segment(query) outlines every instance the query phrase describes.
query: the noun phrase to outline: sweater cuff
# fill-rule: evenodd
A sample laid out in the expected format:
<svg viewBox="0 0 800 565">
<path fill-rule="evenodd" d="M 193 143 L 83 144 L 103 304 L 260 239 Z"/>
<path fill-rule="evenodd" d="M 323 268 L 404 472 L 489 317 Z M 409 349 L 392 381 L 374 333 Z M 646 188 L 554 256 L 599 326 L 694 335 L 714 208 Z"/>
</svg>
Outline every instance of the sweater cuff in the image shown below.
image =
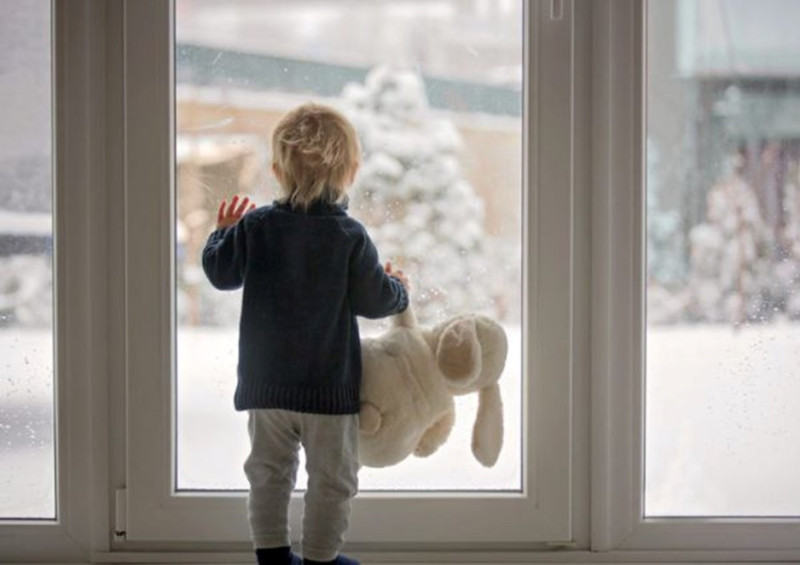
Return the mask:
<svg viewBox="0 0 800 565">
<path fill-rule="evenodd" d="M 399 280 L 393 277 L 394 281 L 398 284 L 401 292 L 400 299 L 397 308 L 396 313 L 400 313 L 404 311 L 408 308 L 410 301 L 408 291 L 399 281 Z"/>
</svg>

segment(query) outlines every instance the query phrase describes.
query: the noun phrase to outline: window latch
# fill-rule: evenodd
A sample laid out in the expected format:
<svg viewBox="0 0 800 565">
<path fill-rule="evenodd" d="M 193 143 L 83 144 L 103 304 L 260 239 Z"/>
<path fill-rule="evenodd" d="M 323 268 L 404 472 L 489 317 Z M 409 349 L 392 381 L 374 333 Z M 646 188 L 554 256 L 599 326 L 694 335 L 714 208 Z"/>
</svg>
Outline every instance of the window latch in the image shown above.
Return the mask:
<svg viewBox="0 0 800 565">
<path fill-rule="evenodd" d="M 113 536 L 115 541 L 125 541 L 126 537 L 127 521 L 127 493 L 126 488 L 121 488 L 116 490 L 115 497 L 115 520 Z"/>
<path fill-rule="evenodd" d="M 563 12 L 564 8 L 563 4 L 563 0 L 551 0 L 550 5 L 550 19 L 554 21 L 559 21 L 563 19 Z"/>
</svg>

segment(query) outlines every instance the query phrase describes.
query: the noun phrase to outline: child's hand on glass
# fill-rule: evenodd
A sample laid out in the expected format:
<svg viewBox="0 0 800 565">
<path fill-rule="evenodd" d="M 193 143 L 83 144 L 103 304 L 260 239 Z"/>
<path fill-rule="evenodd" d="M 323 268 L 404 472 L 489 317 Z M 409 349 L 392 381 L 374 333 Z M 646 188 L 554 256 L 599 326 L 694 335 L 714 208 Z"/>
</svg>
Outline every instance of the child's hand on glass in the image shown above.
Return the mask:
<svg viewBox="0 0 800 565">
<path fill-rule="evenodd" d="M 224 199 L 219 207 L 216 226 L 217 229 L 226 228 L 236 224 L 246 212 L 250 211 L 256 207 L 255 203 L 250 204 L 249 197 L 245 197 L 239 204 L 239 195 L 234 196 L 229 206 Z"/>
<path fill-rule="evenodd" d="M 393 270 L 391 262 L 387 262 L 384 268 L 387 275 L 393 277 L 399 281 L 403 285 L 406 290 L 410 290 L 410 283 L 408 279 L 404 274 L 402 270 Z"/>
</svg>

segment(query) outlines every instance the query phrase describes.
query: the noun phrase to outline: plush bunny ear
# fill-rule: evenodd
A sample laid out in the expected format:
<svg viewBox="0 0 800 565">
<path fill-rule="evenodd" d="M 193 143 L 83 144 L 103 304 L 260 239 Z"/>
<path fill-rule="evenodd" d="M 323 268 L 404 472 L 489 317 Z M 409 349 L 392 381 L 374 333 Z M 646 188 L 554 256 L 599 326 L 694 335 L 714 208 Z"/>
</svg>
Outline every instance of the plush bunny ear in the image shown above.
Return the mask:
<svg viewBox="0 0 800 565">
<path fill-rule="evenodd" d="M 481 372 L 482 366 L 481 345 L 477 338 L 475 322 L 471 319 L 461 319 L 449 325 L 441 334 L 436 352 L 437 364 L 450 385 L 459 388 L 467 387 L 477 379 Z"/>
<path fill-rule="evenodd" d="M 477 460 L 483 465 L 487 467 L 493 466 L 497 460 L 502 447 L 503 439 L 503 408 L 499 386 L 495 383 L 482 388 L 479 392 L 479 405 L 472 437 L 472 451 Z"/>
</svg>

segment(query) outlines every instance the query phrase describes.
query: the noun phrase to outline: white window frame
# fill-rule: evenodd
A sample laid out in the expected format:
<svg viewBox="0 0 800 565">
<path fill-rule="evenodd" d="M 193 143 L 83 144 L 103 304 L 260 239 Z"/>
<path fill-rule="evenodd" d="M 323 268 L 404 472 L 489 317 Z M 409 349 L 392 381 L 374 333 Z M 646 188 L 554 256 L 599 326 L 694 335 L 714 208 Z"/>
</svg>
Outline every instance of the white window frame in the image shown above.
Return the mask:
<svg viewBox="0 0 800 565">
<path fill-rule="evenodd" d="M 549 105 L 546 113 L 539 107 L 527 107 L 528 132 L 552 131 L 545 141 L 535 134 L 526 139 L 527 162 L 525 216 L 532 219 L 527 237 L 525 320 L 526 336 L 524 403 L 531 410 L 525 435 L 523 493 L 437 494 L 361 494 L 355 501 L 348 538 L 352 546 L 380 543 L 407 544 L 479 543 L 487 546 L 510 543 L 571 542 L 572 346 L 573 340 L 572 297 L 572 130 L 556 124 L 571 123 L 572 37 L 571 1 L 561 3 L 560 19 L 552 17 L 550 1 L 530 1 L 528 29 L 535 30 L 535 55 L 528 58 L 531 99 Z M 126 298 L 127 422 L 126 540 L 131 541 L 244 541 L 248 538 L 243 494 L 175 494 L 173 463 L 171 452 L 173 385 L 171 250 L 174 243 L 170 220 L 174 208 L 172 150 L 173 142 L 172 13 L 168 2 L 148 0 L 124 3 L 125 134 L 126 174 L 125 208 L 127 232 L 124 254 L 128 276 Z"/>
<path fill-rule="evenodd" d="M 695 558 L 711 551 L 730 552 L 737 560 L 800 559 L 800 518 L 644 518 L 644 434 L 645 252 L 645 182 L 646 96 L 646 2 L 634 0 L 597 1 L 593 21 L 594 54 L 593 107 L 593 280 L 592 313 L 593 356 L 592 549 L 596 551 L 630 551 L 645 550 L 682 551 Z"/>
<path fill-rule="evenodd" d="M 105 297 L 108 290 L 106 261 L 107 241 L 105 182 L 105 108 L 104 7 L 90 0 L 76 0 L 69 3 L 52 2 L 53 157 L 54 274 L 54 369 L 56 480 L 56 520 L 0 521 L 0 561 L 7 563 L 14 561 L 88 562 L 92 548 L 99 551 L 111 547 L 107 534 L 109 504 L 108 491 L 108 451 L 109 427 L 106 409 L 108 392 L 107 317 Z"/>
</svg>

